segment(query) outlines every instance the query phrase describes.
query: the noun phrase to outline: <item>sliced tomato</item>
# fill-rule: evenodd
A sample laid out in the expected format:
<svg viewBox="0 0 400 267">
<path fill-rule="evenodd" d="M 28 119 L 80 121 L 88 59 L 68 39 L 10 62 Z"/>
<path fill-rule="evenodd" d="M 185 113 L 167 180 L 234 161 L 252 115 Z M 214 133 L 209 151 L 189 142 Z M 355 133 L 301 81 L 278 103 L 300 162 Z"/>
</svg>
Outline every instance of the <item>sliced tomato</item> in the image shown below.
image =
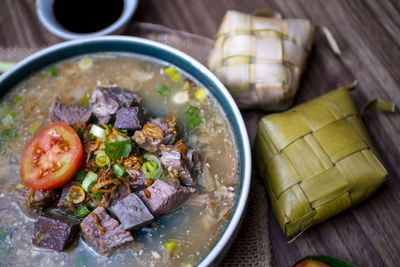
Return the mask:
<svg viewBox="0 0 400 267">
<path fill-rule="evenodd" d="M 83 149 L 82 144 L 78 136 L 72 127 L 62 122 L 56 122 L 50 124 L 42 129 L 37 133 L 33 137 L 26 146 L 22 154 L 20 164 L 20 174 L 24 184 L 34 189 L 49 190 L 60 187 L 69 181 L 77 172 L 81 166 L 83 158 Z"/>
<path fill-rule="evenodd" d="M 316 260 L 308 259 L 297 264 L 295 267 L 330 267 L 330 265 L 324 263 Z"/>
</svg>

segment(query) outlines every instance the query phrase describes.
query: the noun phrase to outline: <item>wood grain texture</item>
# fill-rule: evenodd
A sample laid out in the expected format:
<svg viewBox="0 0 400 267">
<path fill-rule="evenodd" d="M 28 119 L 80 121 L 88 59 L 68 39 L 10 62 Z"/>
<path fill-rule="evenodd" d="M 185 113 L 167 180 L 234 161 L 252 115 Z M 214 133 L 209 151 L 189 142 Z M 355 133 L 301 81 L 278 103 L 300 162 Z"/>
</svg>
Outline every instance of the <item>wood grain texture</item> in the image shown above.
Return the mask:
<svg viewBox="0 0 400 267">
<path fill-rule="evenodd" d="M 215 34 L 226 10 L 231 9 L 250 13 L 259 8 L 268 8 L 277 10 L 287 17 L 306 17 L 316 24 L 327 26 L 333 33 L 342 51 L 342 56 L 333 55 L 321 32 L 316 34 L 313 50 L 308 61 L 308 68 L 303 77 L 296 103 L 303 102 L 356 79 L 359 83 L 358 88 L 352 94 L 359 109 L 370 99 L 377 96 L 393 100 L 400 109 L 400 67 L 400 1 L 394 0 L 273 0 L 269 1 L 263 0 L 244 1 L 240 0 L 171 0 L 167 1 L 141 0 L 132 21 L 158 23 L 174 29 L 182 30 L 212 38 Z M 392 114 L 367 112 L 362 116 L 370 135 L 390 174 L 389 179 L 374 196 L 353 208 L 338 215 L 326 222 L 320 224 L 307 231 L 289 245 L 270 210 L 270 228 L 274 266 L 289 266 L 302 257 L 309 254 L 325 253 L 345 259 L 361 266 L 399 266 L 398 259 L 400 255 L 400 163 L 400 115 L 398 111 Z M 47 32 L 40 24 L 35 14 L 34 0 L 0 0 L 0 47 L 39 47 L 55 43 L 61 40 Z M 251 139 L 253 141 L 257 122 L 264 112 L 245 112 Z M 128 27 L 127 31 L 131 34 L 134 29 Z"/>
</svg>

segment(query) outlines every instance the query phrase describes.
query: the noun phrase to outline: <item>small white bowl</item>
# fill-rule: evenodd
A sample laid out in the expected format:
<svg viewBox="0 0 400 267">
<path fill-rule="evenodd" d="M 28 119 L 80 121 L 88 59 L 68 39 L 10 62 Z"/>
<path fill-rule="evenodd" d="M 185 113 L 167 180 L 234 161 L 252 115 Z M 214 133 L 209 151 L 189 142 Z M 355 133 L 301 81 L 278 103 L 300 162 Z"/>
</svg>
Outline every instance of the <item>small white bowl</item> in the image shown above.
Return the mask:
<svg viewBox="0 0 400 267">
<path fill-rule="evenodd" d="M 54 0 L 36 0 L 36 11 L 39 19 L 43 26 L 49 31 L 55 35 L 64 39 L 68 40 L 101 36 L 111 34 L 117 34 L 122 32 L 134 13 L 137 7 L 138 0 L 124 0 L 124 5 L 122 13 L 120 17 L 114 23 L 103 29 L 99 31 L 91 33 L 86 33 L 82 34 L 69 31 L 60 25 L 54 16 L 53 9 L 53 4 Z"/>
</svg>

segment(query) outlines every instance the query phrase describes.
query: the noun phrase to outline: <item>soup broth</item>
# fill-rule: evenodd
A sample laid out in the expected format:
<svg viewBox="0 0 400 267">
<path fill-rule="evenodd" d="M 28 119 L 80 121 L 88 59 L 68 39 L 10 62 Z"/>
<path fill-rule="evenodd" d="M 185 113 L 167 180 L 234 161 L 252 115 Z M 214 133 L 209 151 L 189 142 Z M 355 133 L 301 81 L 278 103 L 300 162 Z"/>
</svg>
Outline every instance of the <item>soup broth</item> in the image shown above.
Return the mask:
<svg viewBox="0 0 400 267">
<path fill-rule="evenodd" d="M 92 64 L 82 67 L 82 58 L 74 58 L 44 69 L 32 75 L 13 88 L 1 99 L 2 122 L 0 126 L 1 136 L 0 175 L 0 265 L 5 266 L 116 266 L 152 266 L 193 266 L 205 257 L 224 231 L 231 216 L 238 194 L 238 158 L 234 135 L 224 114 L 210 93 L 201 101 L 190 91 L 190 97 L 183 103 L 175 97 L 187 84 L 175 81 L 165 71 L 167 64 L 129 54 L 92 54 L 88 58 Z M 167 215 L 158 217 L 152 224 L 131 232 L 134 241 L 119 249 L 110 257 L 101 256 L 80 237 L 68 250 L 60 253 L 35 247 L 32 243 L 32 234 L 35 215 L 17 204 L 7 202 L 14 188 L 20 184 L 19 166 L 20 156 L 26 144 L 39 129 L 50 123 L 49 108 L 54 101 L 70 104 L 85 104 L 85 99 L 97 86 L 116 84 L 141 96 L 143 100 L 141 105 L 149 111 L 153 117 L 172 114 L 176 117 L 178 134 L 188 146 L 199 150 L 202 165 L 202 169 L 197 178 L 197 196 L 189 201 L 181 208 Z M 204 119 L 194 130 L 187 126 L 190 116 L 185 112 L 190 105 L 200 109 Z M 174 253 L 168 253 L 162 245 L 171 239 L 178 246 Z M 170 91 L 167 96 L 160 94 L 154 89 L 161 84 L 165 85 Z M 178 70 L 183 76 L 188 77 L 182 71 Z M 195 82 L 200 89 L 201 84 Z"/>
</svg>

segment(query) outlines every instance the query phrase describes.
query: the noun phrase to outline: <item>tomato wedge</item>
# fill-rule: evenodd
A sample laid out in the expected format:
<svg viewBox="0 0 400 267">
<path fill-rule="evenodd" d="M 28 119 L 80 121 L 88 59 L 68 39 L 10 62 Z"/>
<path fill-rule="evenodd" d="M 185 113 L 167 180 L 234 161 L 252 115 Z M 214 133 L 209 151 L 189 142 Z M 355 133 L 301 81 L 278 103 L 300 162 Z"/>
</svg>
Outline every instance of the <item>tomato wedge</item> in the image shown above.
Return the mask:
<svg viewBox="0 0 400 267">
<path fill-rule="evenodd" d="M 81 166 L 83 158 L 83 149 L 82 144 L 78 136 L 72 127 L 62 122 L 56 122 L 50 124 L 42 129 L 37 133 L 33 137 L 26 146 L 22 154 L 20 164 L 20 174 L 24 184 L 34 189 L 49 190 L 57 188 L 62 186 L 70 180 L 77 172 Z"/>
</svg>

